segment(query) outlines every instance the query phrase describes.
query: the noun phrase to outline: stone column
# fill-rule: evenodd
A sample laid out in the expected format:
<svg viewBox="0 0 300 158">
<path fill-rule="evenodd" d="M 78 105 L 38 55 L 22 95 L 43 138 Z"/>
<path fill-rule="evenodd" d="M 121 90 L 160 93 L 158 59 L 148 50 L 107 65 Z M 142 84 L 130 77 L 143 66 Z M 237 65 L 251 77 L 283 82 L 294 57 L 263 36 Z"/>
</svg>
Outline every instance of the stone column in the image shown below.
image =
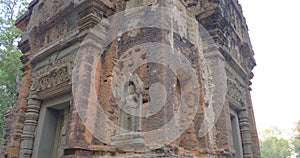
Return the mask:
<svg viewBox="0 0 300 158">
<path fill-rule="evenodd" d="M 33 150 L 33 146 L 35 135 L 35 133 L 38 121 L 39 113 L 41 105 L 41 101 L 37 99 L 37 97 L 33 95 L 29 96 L 27 111 L 25 115 L 25 119 L 24 124 L 23 133 L 21 137 L 21 145 L 20 156 L 18 157 L 25 158 L 30 158 Z"/>
<path fill-rule="evenodd" d="M 251 145 L 252 147 L 251 134 L 249 119 L 248 109 L 245 106 L 241 111 L 240 110 L 238 114 L 239 116 L 239 121 L 241 133 L 243 148 L 244 158 L 251 158 L 253 157 L 252 150 Z"/>
<path fill-rule="evenodd" d="M 252 148 L 252 153 L 254 158 L 260 158 L 260 152 L 259 141 L 257 131 L 255 119 L 254 114 L 253 107 L 251 99 L 250 91 L 251 89 L 249 88 L 246 93 L 247 99 L 248 108 L 249 114 L 249 120 L 251 132 Z"/>
</svg>

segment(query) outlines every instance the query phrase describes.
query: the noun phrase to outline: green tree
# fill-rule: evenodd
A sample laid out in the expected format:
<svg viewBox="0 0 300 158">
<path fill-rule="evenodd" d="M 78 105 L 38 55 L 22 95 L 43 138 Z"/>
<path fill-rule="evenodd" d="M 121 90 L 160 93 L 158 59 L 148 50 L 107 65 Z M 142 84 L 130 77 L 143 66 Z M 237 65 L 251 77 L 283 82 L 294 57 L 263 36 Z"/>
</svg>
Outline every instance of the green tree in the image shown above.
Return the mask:
<svg viewBox="0 0 300 158">
<path fill-rule="evenodd" d="M 296 134 L 294 138 L 293 143 L 296 155 L 297 153 L 299 158 L 300 156 L 300 119 L 297 124 L 297 126 L 295 130 L 296 132 Z"/>
<path fill-rule="evenodd" d="M 21 64 L 20 60 L 21 54 L 17 47 L 18 42 L 22 33 L 22 31 L 16 28 L 14 25 L 18 17 L 23 14 L 28 4 L 26 0 L 0 0 L 1 13 L 0 14 L 0 139 L 2 136 L 4 117 L 3 115 L 5 110 L 11 107 L 15 100 L 17 96 L 21 72 L 20 68 L 22 64 Z"/>
<path fill-rule="evenodd" d="M 291 156 L 292 152 L 290 146 L 290 140 L 282 138 L 282 133 L 280 129 L 273 127 L 275 128 L 268 129 L 261 133 L 260 134 L 260 141 L 261 157 L 264 158 L 285 158 Z"/>
</svg>

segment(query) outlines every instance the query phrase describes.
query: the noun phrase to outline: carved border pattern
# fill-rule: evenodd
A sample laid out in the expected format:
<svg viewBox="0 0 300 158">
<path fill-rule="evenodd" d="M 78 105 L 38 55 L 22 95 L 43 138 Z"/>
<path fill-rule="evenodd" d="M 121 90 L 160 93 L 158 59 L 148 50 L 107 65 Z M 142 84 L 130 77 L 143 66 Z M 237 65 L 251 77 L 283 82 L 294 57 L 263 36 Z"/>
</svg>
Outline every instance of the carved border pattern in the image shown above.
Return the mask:
<svg viewBox="0 0 300 158">
<path fill-rule="evenodd" d="M 38 93 L 57 87 L 57 86 L 67 82 L 71 82 L 73 66 L 74 66 L 74 55 L 71 55 L 55 61 L 52 64 L 45 67 L 33 74 L 31 82 L 31 92 L 35 94 Z"/>
<path fill-rule="evenodd" d="M 246 93 L 245 89 L 246 87 L 239 81 L 238 80 L 232 73 L 227 70 L 226 69 L 227 79 L 227 96 L 231 97 L 233 99 L 237 102 L 244 106 L 246 105 Z"/>
</svg>

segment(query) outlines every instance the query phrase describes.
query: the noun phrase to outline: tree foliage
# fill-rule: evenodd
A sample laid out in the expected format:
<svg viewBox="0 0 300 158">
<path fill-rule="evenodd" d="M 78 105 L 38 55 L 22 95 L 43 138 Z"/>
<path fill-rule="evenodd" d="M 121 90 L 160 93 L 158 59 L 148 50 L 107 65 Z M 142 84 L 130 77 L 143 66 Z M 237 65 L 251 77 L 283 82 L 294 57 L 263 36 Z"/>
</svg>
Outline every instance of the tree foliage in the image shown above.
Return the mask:
<svg viewBox="0 0 300 158">
<path fill-rule="evenodd" d="M 296 134 L 294 138 L 293 143 L 296 155 L 297 153 L 299 158 L 300 156 L 300 119 L 297 124 L 297 126 L 295 130 L 296 132 Z"/>
<path fill-rule="evenodd" d="M 275 128 L 265 130 L 264 132 L 260 134 L 260 141 L 261 157 L 264 158 L 285 158 L 291 156 L 292 152 L 292 150 L 290 146 L 290 140 L 282 138 L 282 133 L 279 129 L 274 127 Z"/>
<path fill-rule="evenodd" d="M 18 17 L 23 14 L 28 4 L 26 0 L 0 0 L 1 13 L 0 14 L 0 74 L 0 133 L 2 137 L 2 128 L 4 120 L 4 116 L 3 115 L 5 110 L 12 106 L 17 96 L 20 80 L 21 70 L 20 71 L 21 63 L 20 59 L 21 53 L 17 47 L 18 42 L 22 33 L 22 31 L 16 28 L 14 25 Z"/>
</svg>

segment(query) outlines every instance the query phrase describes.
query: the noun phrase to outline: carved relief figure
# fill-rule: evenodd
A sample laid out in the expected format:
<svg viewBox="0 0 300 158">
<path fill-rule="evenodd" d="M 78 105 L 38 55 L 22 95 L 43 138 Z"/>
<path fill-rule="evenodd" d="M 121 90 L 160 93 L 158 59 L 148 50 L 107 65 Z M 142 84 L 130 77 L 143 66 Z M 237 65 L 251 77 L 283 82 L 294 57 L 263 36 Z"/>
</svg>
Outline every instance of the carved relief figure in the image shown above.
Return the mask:
<svg viewBox="0 0 300 158">
<path fill-rule="evenodd" d="M 126 79 L 125 78 L 126 82 L 124 82 L 122 89 L 124 90 L 120 93 L 122 93 L 122 97 L 120 99 L 120 108 L 121 106 L 120 113 L 120 127 L 128 131 L 129 132 L 140 132 L 141 130 L 141 125 L 142 97 L 141 90 L 140 86 L 141 82 L 140 81 L 136 75 L 130 75 L 130 77 Z"/>
</svg>

